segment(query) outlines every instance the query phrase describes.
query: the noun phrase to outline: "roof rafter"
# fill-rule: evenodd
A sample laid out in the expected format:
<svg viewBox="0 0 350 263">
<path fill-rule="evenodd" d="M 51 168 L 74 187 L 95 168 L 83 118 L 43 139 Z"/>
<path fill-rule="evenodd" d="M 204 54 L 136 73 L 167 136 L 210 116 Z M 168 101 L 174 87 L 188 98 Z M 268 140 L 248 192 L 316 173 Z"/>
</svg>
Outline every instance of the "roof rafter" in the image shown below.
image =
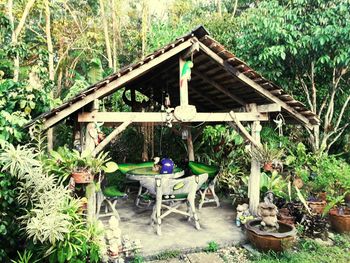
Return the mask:
<svg viewBox="0 0 350 263">
<path fill-rule="evenodd" d="M 209 48 L 205 45 L 200 42 L 200 49 L 220 65 L 229 72 L 248 85 L 254 89 L 260 94 L 270 100 L 278 104 L 291 115 L 299 119 L 304 125 L 310 129 L 314 127 L 307 118 L 295 110 L 286 103 L 281 100 L 262 87 L 229 64 Z"/>
<path fill-rule="evenodd" d="M 160 56 L 153 59 L 137 68 L 122 76 L 110 82 L 106 85 L 98 89 L 94 92 L 90 94 L 59 112 L 54 116 L 45 121 L 44 127 L 45 129 L 49 128 L 69 115 L 79 109 L 96 99 L 98 99 L 120 88 L 128 82 L 138 76 L 144 73 L 153 67 L 159 64 L 189 47 L 193 45 L 193 40 L 189 39 L 165 53 L 161 54 Z"/>
<path fill-rule="evenodd" d="M 232 99 L 239 103 L 239 104 L 243 106 L 247 104 L 246 103 L 235 95 L 230 92 L 229 90 L 222 86 L 218 83 L 212 80 L 207 77 L 201 72 L 197 69 L 192 69 L 192 72 L 196 75 L 203 79 L 205 81 L 210 84 L 214 87 L 219 90 L 223 93 L 230 97 Z"/>
</svg>

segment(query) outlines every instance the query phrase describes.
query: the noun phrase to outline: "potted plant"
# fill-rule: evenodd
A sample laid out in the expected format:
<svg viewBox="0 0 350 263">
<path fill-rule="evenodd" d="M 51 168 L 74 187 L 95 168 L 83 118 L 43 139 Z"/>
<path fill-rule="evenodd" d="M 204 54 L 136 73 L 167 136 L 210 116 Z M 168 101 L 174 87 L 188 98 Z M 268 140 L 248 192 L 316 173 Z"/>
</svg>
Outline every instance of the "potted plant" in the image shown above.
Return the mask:
<svg viewBox="0 0 350 263">
<path fill-rule="evenodd" d="M 330 197 L 331 200 L 325 209 L 323 215 L 325 215 L 329 212 L 329 219 L 332 227 L 336 232 L 341 233 L 349 233 L 350 231 L 350 208 L 345 206 L 344 197 L 350 192 L 345 192 L 344 194 L 334 197 Z"/>
<path fill-rule="evenodd" d="M 254 147 L 251 151 L 250 153 L 252 158 L 253 158 L 259 161 L 262 165 L 264 170 L 267 171 L 271 171 L 275 169 L 277 167 L 282 167 L 282 164 L 281 159 L 284 153 L 283 149 L 274 148 L 270 147 L 266 144 L 264 144 L 260 147 Z"/>
<path fill-rule="evenodd" d="M 105 164 L 111 159 L 107 157 L 108 153 L 103 153 L 103 152 L 99 154 L 95 157 L 93 157 L 90 153 L 84 152 L 81 153 L 75 150 L 73 150 L 74 165 L 71 174 L 76 184 L 77 183 L 90 183 L 94 180 L 94 176 L 98 173 L 103 169 Z"/>
</svg>

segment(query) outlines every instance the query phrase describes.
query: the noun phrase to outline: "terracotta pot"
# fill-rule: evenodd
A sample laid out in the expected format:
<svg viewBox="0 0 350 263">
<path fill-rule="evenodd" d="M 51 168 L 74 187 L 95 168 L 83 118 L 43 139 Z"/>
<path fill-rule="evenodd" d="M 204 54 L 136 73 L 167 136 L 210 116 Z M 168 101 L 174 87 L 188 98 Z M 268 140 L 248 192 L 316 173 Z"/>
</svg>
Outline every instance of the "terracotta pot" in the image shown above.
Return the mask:
<svg viewBox="0 0 350 263">
<path fill-rule="evenodd" d="M 310 207 L 311 211 L 318 214 L 322 214 L 325 208 L 325 206 L 328 204 L 324 201 L 310 201 L 312 202 L 307 202 L 308 206 Z"/>
<path fill-rule="evenodd" d="M 72 174 L 73 180 L 74 178 L 75 183 L 79 183 L 83 184 L 90 183 L 94 180 L 94 175 L 93 175 L 89 172 L 73 172 Z"/>
<path fill-rule="evenodd" d="M 261 219 L 255 219 L 257 220 L 252 220 L 246 223 L 246 230 L 247 236 L 250 242 L 258 249 L 263 251 L 267 251 L 272 250 L 276 252 L 280 252 L 287 249 L 292 247 L 296 240 L 296 230 L 293 226 L 279 221 L 280 228 L 281 232 L 274 233 L 260 230 L 259 226 L 261 222 Z"/>
<path fill-rule="evenodd" d="M 350 193 L 348 193 L 346 194 L 344 199 L 345 203 L 350 203 Z"/>
<path fill-rule="evenodd" d="M 344 213 L 344 215 L 339 215 L 338 210 L 336 207 L 335 209 L 331 209 L 329 213 L 329 217 L 331 224 L 332 227 L 336 232 L 341 233 L 346 233 L 344 232 L 350 233 L 350 208 L 345 208 Z"/>
<path fill-rule="evenodd" d="M 318 193 L 318 196 L 319 200 L 324 201 L 328 200 L 327 199 L 327 192 L 323 192 L 325 191 Z"/>
<path fill-rule="evenodd" d="M 264 163 L 264 166 L 263 167 L 264 171 L 272 171 L 273 169 L 272 162 L 267 162 L 269 163 Z"/>
<path fill-rule="evenodd" d="M 281 208 L 280 210 L 279 208 L 278 220 L 283 223 L 289 224 L 294 226 L 295 222 L 295 217 L 291 215 L 290 214 L 288 209 L 286 208 Z"/>
</svg>

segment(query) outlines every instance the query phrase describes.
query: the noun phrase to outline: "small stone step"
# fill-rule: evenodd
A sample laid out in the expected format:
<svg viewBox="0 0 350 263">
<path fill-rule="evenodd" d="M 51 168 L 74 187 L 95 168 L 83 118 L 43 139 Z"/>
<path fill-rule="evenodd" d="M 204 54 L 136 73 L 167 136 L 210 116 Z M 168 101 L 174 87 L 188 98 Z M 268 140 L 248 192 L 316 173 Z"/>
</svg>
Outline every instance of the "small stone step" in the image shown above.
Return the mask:
<svg viewBox="0 0 350 263">
<path fill-rule="evenodd" d="M 202 252 L 200 253 L 188 254 L 187 257 L 188 258 L 190 263 L 224 263 L 223 259 L 217 254 L 213 253 L 206 253 Z"/>
</svg>

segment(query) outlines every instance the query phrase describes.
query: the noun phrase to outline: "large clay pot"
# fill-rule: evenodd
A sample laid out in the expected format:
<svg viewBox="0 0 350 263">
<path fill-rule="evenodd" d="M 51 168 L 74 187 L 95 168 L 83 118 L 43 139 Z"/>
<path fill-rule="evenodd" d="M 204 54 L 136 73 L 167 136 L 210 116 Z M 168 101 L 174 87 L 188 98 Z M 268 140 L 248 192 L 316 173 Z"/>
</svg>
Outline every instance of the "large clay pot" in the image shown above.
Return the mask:
<svg viewBox="0 0 350 263">
<path fill-rule="evenodd" d="M 75 183 L 79 183 L 83 184 L 90 183 L 93 181 L 94 177 L 90 172 L 82 171 L 84 172 L 73 172 L 72 174 L 73 180 L 74 178 Z"/>
<path fill-rule="evenodd" d="M 307 202 L 307 203 L 309 206 L 312 212 L 319 214 L 322 214 L 327 204 L 325 201 L 309 201 L 311 202 Z"/>
<path fill-rule="evenodd" d="M 344 215 L 339 215 L 339 212 L 337 208 L 335 209 L 331 209 L 329 213 L 329 217 L 331 224 L 332 227 L 336 232 L 341 233 L 349 232 L 350 234 L 350 208 L 346 208 L 344 211 Z"/>
<path fill-rule="evenodd" d="M 263 251 L 267 251 L 271 250 L 276 252 L 280 252 L 284 250 L 292 247 L 296 240 L 296 235 L 297 233 L 295 227 L 293 226 L 279 221 L 279 229 L 276 233 L 260 230 L 261 219 L 256 219 L 250 221 L 246 223 L 246 230 L 247 236 L 250 242 L 258 249 Z"/>
</svg>

